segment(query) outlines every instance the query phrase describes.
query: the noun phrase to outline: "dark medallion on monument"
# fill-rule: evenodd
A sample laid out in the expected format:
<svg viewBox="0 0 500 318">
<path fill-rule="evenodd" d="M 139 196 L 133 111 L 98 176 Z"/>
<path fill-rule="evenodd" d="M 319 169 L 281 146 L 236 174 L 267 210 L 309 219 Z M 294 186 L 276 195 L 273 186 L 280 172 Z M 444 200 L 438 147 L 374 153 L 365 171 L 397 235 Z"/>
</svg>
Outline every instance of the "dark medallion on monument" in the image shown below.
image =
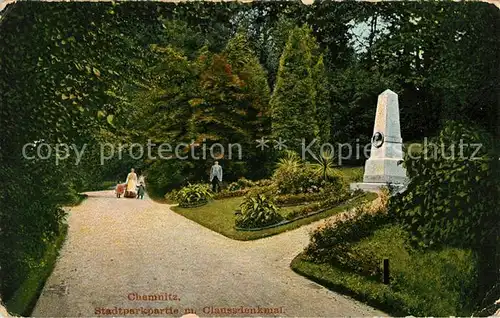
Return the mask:
<svg viewBox="0 0 500 318">
<path fill-rule="evenodd" d="M 381 147 L 384 141 L 384 137 L 382 133 L 378 132 L 377 132 L 373 135 L 372 140 L 372 144 L 377 148 Z"/>
</svg>

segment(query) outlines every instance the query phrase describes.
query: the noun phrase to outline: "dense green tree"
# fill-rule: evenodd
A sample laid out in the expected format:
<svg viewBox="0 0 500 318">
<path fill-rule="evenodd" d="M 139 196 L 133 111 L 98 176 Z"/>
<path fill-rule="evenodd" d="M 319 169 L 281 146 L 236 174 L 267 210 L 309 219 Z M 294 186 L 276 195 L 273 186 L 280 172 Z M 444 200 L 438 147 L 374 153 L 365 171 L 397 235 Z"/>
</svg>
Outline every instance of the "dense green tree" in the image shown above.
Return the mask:
<svg viewBox="0 0 500 318">
<path fill-rule="evenodd" d="M 272 134 L 275 139 L 281 138 L 287 141 L 290 149 L 300 150 L 302 140 L 304 139 L 308 145 L 318 135 L 319 131 L 316 116 L 316 90 L 314 78 L 314 64 L 316 59 L 314 55 L 316 48 L 315 41 L 308 26 L 292 29 L 281 57 L 276 82 L 270 103 L 272 122 Z"/>
<path fill-rule="evenodd" d="M 240 31 L 229 41 L 223 53 L 226 54 L 228 61 L 232 68 L 232 72 L 243 82 L 243 86 L 240 88 L 242 95 L 238 103 L 245 108 L 247 115 L 246 121 L 249 127 L 253 127 L 253 138 L 260 137 L 269 133 L 269 107 L 270 91 L 267 79 L 267 74 L 255 54 L 246 36 Z"/>
<path fill-rule="evenodd" d="M 345 69 L 337 72 L 331 79 L 331 88 L 330 92 L 332 100 L 332 127 L 331 136 L 337 142 L 354 144 L 358 141 L 362 144 L 369 142 L 372 134 L 378 95 L 388 87 L 392 87 L 395 92 L 399 93 L 399 88 L 395 83 L 394 79 L 388 77 L 384 77 L 376 70 L 371 71 L 364 68 L 360 62 L 354 61 Z"/>
<path fill-rule="evenodd" d="M 361 54 L 363 66 L 369 71 L 377 70 L 381 77 L 393 77 L 399 94 L 403 136 L 410 139 L 421 139 L 423 135 L 433 135 L 437 133 L 442 123 L 448 119 L 473 121 L 493 132 L 496 124 L 490 115 L 498 112 L 493 105 L 497 104 L 498 96 L 494 87 L 498 80 L 498 59 L 491 56 L 491 52 L 495 51 L 499 44 L 498 36 L 483 37 L 484 33 L 493 30 L 498 34 L 500 20 L 496 11 L 488 4 L 425 2 L 395 4 L 381 3 L 365 6 L 360 18 L 372 26 L 368 38 L 366 52 Z M 379 17 L 378 22 L 373 29 L 374 15 Z"/>
<path fill-rule="evenodd" d="M 313 72 L 316 89 L 316 119 L 319 130 L 319 140 L 324 143 L 326 142 L 330 142 L 331 131 L 332 127 L 331 123 L 334 112 L 330 100 L 330 87 L 323 60 L 323 55 L 321 55 L 318 60 L 314 68 Z"/>
<path fill-rule="evenodd" d="M 190 61 L 183 54 L 183 53 L 172 47 L 165 47 L 153 46 L 152 48 L 158 56 L 158 63 L 152 70 L 152 78 L 147 89 L 140 92 L 137 96 L 131 111 L 141 118 L 138 122 L 142 124 L 136 128 L 136 131 L 145 137 L 152 138 L 152 142 L 177 142 L 184 141 L 188 136 L 188 123 L 187 119 L 191 116 L 191 111 L 189 101 L 196 95 L 196 81 L 198 75 L 196 65 Z"/>
<path fill-rule="evenodd" d="M 216 142 L 225 146 L 224 158 L 228 160 L 229 150 L 236 152 L 231 156 L 239 156 L 238 147 L 233 148 L 228 145 L 240 144 L 243 161 L 254 161 L 256 153 L 254 144 L 255 140 L 269 131 L 268 109 L 269 97 L 269 90 L 266 74 L 259 62 L 246 37 L 241 33 L 237 33 L 228 43 L 222 53 L 216 54 L 202 53 L 198 59 L 198 66 L 200 70 L 199 85 L 199 96 L 190 101 L 193 111 L 193 115 L 190 120 L 190 135 L 192 139 L 199 143 L 210 145 Z M 231 174 L 245 174 L 246 170 L 240 170 L 245 166 L 236 162 L 227 161 L 225 165 L 232 165 L 226 170 Z"/>
</svg>

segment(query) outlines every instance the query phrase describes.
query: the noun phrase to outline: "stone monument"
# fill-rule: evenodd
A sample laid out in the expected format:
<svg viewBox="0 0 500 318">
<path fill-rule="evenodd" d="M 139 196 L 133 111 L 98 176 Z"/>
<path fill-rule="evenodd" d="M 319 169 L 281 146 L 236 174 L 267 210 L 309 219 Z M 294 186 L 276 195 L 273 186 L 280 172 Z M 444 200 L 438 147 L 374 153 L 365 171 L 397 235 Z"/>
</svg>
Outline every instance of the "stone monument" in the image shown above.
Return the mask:
<svg viewBox="0 0 500 318">
<path fill-rule="evenodd" d="M 371 146 L 370 158 L 366 161 L 364 174 L 363 183 L 354 183 L 350 185 L 351 189 L 359 189 L 367 191 L 378 191 L 383 187 L 389 184 L 399 190 L 404 189 L 407 182 L 406 170 L 401 164 L 403 157 L 402 140 L 401 136 L 398 99 L 398 95 L 390 90 L 385 90 L 378 98 L 377 108 Z"/>
</svg>

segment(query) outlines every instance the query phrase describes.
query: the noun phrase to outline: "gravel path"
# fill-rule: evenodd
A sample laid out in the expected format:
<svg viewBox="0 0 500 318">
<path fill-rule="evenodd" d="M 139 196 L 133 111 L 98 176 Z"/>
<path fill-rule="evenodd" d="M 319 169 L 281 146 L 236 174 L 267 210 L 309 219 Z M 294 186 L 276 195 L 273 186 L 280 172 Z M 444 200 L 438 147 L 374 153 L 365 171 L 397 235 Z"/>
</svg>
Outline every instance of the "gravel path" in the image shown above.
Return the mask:
<svg viewBox="0 0 500 318">
<path fill-rule="evenodd" d="M 125 315 L 115 310 L 136 309 L 143 311 L 133 313 L 129 311 L 128 316 L 143 316 L 147 308 L 157 310 L 150 313 L 154 316 L 181 316 L 185 313 L 184 309 L 194 309 L 199 316 L 236 316 L 240 314 L 215 313 L 216 307 L 268 307 L 284 309 L 278 316 L 324 317 L 341 316 L 380 316 L 385 314 L 353 300 L 332 292 L 294 273 L 289 267 L 290 262 L 309 242 L 308 231 L 318 223 L 275 236 L 255 241 L 242 242 L 229 239 L 173 212 L 166 206 L 150 200 L 116 199 L 112 191 L 89 192 L 89 198 L 81 205 L 72 209 L 69 216 L 69 233 L 54 271 L 47 282 L 32 316 L 96 316 L 103 312 L 113 316 Z M 167 301 L 151 301 L 133 300 L 139 295 L 169 294 Z"/>
</svg>

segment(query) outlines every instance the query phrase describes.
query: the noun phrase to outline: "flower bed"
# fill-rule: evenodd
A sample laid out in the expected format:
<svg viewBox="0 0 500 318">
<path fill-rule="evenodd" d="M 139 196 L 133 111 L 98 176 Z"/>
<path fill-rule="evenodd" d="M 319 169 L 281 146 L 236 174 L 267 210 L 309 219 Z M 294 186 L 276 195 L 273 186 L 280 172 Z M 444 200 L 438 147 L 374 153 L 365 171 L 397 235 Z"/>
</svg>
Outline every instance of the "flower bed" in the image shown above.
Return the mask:
<svg viewBox="0 0 500 318">
<path fill-rule="evenodd" d="M 266 179 L 259 180 L 254 182 L 245 178 L 240 178 L 239 180 L 230 184 L 227 189 L 225 189 L 218 193 L 214 194 L 214 199 L 222 199 L 245 196 L 247 194 L 251 191 L 257 193 L 262 193 L 267 192 L 272 185 L 273 184 L 272 180 Z"/>
<path fill-rule="evenodd" d="M 315 193 L 305 193 L 286 195 L 280 195 L 275 198 L 275 202 L 278 206 L 282 207 L 289 206 L 294 206 L 300 204 L 304 204 L 321 200 L 326 198 L 326 197 L 331 195 L 330 193 L 322 192 Z"/>
<path fill-rule="evenodd" d="M 350 195 L 348 194 L 344 196 L 317 203 L 302 207 L 300 209 L 294 210 L 287 215 L 284 220 L 282 220 L 274 224 L 268 225 L 264 227 L 244 228 L 236 226 L 235 225 L 235 229 L 239 231 L 258 231 L 272 228 L 288 224 L 304 218 L 310 217 L 320 213 L 324 212 L 342 204 L 346 204 L 358 198 L 364 194 L 358 192 L 354 195 Z"/>
<path fill-rule="evenodd" d="M 323 201 L 317 202 L 300 207 L 290 212 L 286 217 L 286 219 L 291 220 L 298 218 L 296 217 L 308 216 L 312 214 L 318 213 L 318 211 L 322 211 L 330 208 L 340 203 L 359 196 L 359 194 L 352 194 L 346 193 L 341 195 L 329 198 Z"/>
</svg>

